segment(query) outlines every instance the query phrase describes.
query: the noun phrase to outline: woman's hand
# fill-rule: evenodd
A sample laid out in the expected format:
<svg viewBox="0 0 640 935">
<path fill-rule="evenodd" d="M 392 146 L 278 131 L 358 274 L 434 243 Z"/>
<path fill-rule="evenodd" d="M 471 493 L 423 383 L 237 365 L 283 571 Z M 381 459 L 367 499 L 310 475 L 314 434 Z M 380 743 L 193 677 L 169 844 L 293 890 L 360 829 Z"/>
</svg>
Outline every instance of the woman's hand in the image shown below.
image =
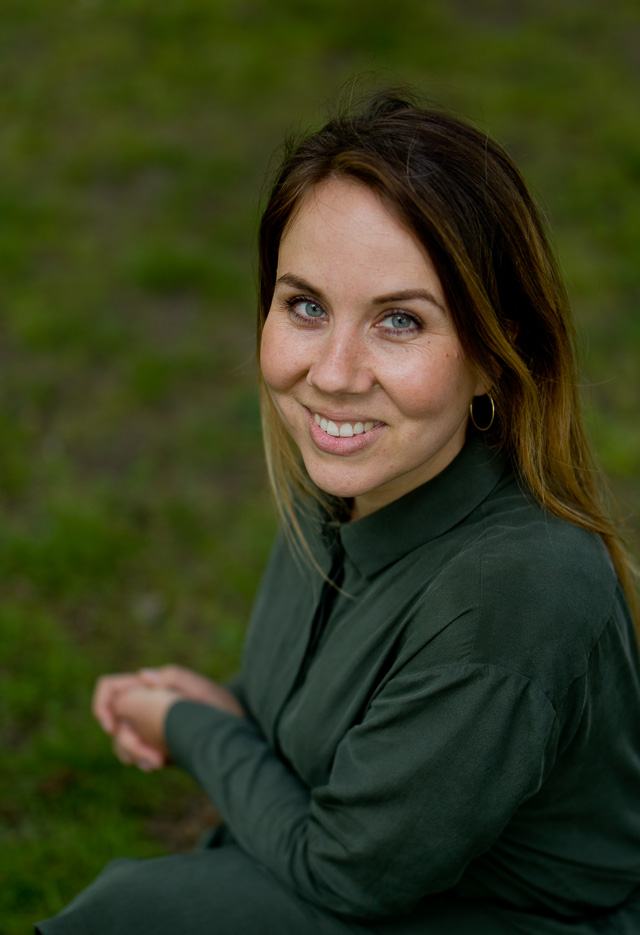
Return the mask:
<svg viewBox="0 0 640 935">
<path fill-rule="evenodd" d="M 114 674 L 101 677 L 97 681 L 92 700 L 92 712 L 106 733 L 113 735 L 117 726 L 117 716 L 115 706 L 118 696 L 142 684 L 140 675 L 136 673 L 127 673 L 125 674 Z"/>
<path fill-rule="evenodd" d="M 143 684 L 153 687 L 160 687 L 175 690 L 187 699 L 204 703 L 240 717 L 246 716 L 244 710 L 234 695 L 228 690 L 217 683 L 184 667 L 173 665 L 168 665 L 154 669 L 142 669 L 138 674 Z"/>
<path fill-rule="evenodd" d="M 166 764 L 169 754 L 166 745 L 164 726 L 165 720 L 170 707 L 185 696 L 174 690 L 162 688 L 155 688 L 139 685 L 119 694 L 114 703 L 116 718 L 116 728 L 113 734 L 113 746 L 117 756 L 125 763 L 135 762 L 139 767 L 148 771 Z"/>
<path fill-rule="evenodd" d="M 164 736 L 164 721 L 169 708 L 176 701 L 182 699 L 192 700 L 211 705 L 236 716 L 245 716 L 245 712 L 233 694 L 218 684 L 188 669 L 178 666 L 170 665 L 154 669 L 144 669 L 139 672 L 104 676 L 98 680 L 92 702 L 93 713 L 105 731 L 112 736 L 114 751 L 123 764 L 135 763 L 141 770 L 150 771 L 162 767 L 167 761 L 168 754 Z"/>
</svg>

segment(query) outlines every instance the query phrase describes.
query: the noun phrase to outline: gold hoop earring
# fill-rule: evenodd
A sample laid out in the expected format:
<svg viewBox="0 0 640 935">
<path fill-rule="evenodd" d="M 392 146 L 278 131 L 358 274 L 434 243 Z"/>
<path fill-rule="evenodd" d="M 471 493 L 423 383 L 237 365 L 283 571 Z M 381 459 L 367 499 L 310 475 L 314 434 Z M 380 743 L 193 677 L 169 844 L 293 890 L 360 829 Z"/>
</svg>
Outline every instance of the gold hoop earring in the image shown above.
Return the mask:
<svg viewBox="0 0 640 935">
<path fill-rule="evenodd" d="M 469 406 L 470 417 L 473 425 L 479 432 L 485 432 L 492 427 L 495 417 L 495 404 L 491 394 L 487 392 L 486 396 L 487 396 L 491 406 L 491 417 L 489 423 L 483 427 L 477 424 L 474 417 L 473 406 L 473 398 Z"/>
</svg>

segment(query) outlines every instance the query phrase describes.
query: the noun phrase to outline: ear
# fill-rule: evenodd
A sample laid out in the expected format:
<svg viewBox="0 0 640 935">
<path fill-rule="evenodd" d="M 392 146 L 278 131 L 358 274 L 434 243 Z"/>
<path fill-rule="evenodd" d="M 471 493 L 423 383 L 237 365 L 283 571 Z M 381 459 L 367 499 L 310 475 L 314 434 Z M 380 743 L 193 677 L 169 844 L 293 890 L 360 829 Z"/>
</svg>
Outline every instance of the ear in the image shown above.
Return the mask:
<svg viewBox="0 0 640 935">
<path fill-rule="evenodd" d="M 498 385 L 502 374 L 502 368 L 492 355 L 486 362 L 487 366 L 483 367 L 477 364 L 471 369 L 476 380 L 473 396 L 478 397 L 490 393 L 492 389 Z"/>
<path fill-rule="evenodd" d="M 499 371 L 490 375 L 484 369 L 474 368 L 474 375 L 476 379 L 476 383 L 473 392 L 474 398 L 484 395 L 489 392 L 496 383 L 500 375 Z"/>
</svg>

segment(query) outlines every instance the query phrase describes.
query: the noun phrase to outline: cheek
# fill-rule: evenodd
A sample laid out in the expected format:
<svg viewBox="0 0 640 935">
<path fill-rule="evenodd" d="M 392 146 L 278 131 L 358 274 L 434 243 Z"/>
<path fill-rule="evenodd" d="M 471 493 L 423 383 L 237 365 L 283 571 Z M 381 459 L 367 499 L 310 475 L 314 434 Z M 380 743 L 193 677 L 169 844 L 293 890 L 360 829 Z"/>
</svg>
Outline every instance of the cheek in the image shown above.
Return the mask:
<svg viewBox="0 0 640 935">
<path fill-rule="evenodd" d="M 388 390 L 407 417 L 418 421 L 426 416 L 450 415 L 456 419 L 467 410 L 470 401 L 473 396 L 475 381 L 462 357 L 454 352 L 421 361 L 422 366 L 415 366 L 405 371 L 403 379 L 398 372 L 393 381 L 393 388 L 387 383 Z"/>
<path fill-rule="evenodd" d="M 298 368 L 296 362 L 294 353 L 281 329 L 277 327 L 268 315 L 263 329 L 260 353 L 260 367 L 264 380 L 273 391 L 284 390 L 295 380 L 295 375 Z"/>
</svg>

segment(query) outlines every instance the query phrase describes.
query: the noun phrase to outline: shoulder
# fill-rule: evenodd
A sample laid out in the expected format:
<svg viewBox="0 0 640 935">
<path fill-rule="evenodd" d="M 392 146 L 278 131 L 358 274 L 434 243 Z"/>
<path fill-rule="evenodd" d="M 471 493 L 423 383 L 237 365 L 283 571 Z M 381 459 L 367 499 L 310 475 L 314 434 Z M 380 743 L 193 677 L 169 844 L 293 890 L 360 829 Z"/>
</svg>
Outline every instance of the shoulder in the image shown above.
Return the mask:
<svg viewBox="0 0 640 935">
<path fill-rule="evenodd" d="M 474 557 L 481 570 L 484 603 L 493 602 L 509 611 L 527 602 L 531 614 L 537 610 L 565 614 L 569 620 L 576 618 L 598 629 L 610 610 L 617 583 L 614 569 L 605 545 L 599 536 L 552 514 L 519 490 L 516 482 L 512 481 L 482 506 L 482 550 Z"/>
<path fill-rule="evenodd" d="M 460 653 L 459 662 L 498 665 L 535 681 L 545 693 L 552 695 L 585 671 L 590 654 L 611 618 L 624 614 L 615 571 L 601 538 L 547 512 L 522 492 L 512 477 L 499 486 L 457 534 L 457 542 L 439 576 L 438 592 L 450 624 L 442 630 L 442 638 L 452 652 Z"/>
</svg>

